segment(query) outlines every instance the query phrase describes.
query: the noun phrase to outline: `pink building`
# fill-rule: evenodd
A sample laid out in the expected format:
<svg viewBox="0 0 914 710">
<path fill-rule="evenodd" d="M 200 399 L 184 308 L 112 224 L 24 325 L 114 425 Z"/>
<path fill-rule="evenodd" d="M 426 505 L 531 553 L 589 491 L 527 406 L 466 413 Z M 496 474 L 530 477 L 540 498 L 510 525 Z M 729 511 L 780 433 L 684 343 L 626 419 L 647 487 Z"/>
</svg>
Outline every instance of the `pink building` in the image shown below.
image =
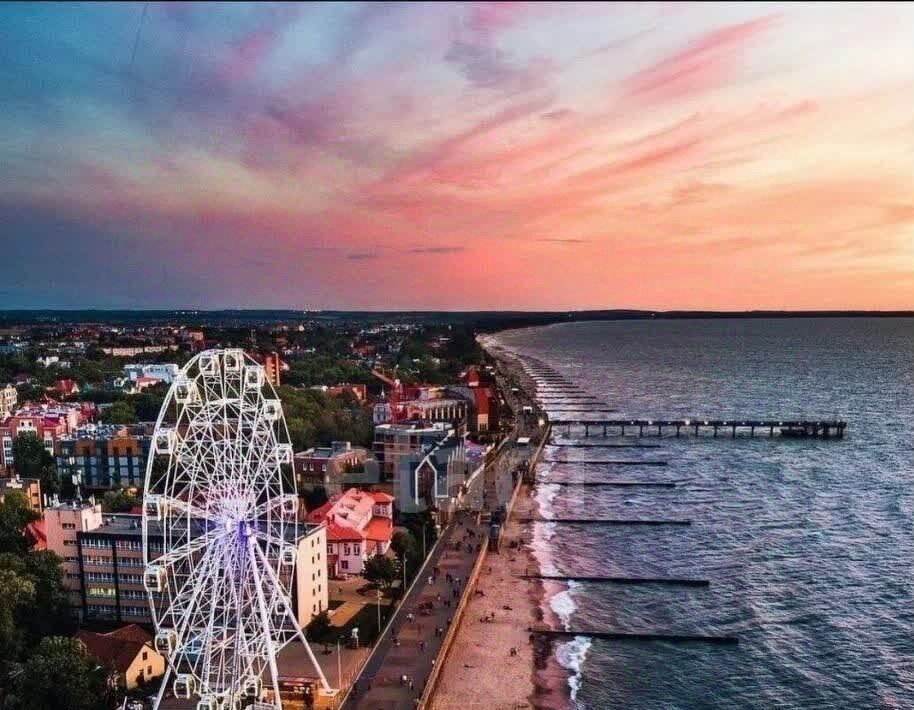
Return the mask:
<svg viewBox="0 0 914 710">
<path fill-rule="evenodd" d="M 336 578 L 362 574 L 365 562 L 376 554 L 387 554 L 393 533 L 393 497 L 383 492 L 373 492 L 349 489 L 308 514 L 307 522 L 324 525 L 327 532 L 327 558 L 329 575 Z"/>
<path fill-rule="evenodd" d="M 31 432 L 35 434 L 44 444 L 49 453 L 54 454 L 56 445 L 60 438 L 74 432 L 89 420 L 94 413 L 93 405 L 85 403 L 59 403 L 52 401 L 39 404 L 26 403 L 13 414 L 5 418 L 0 424 L 0 465 L 9 467 L 14 465 L 12 450 L 12 443 L 19 434 Z"/>
</svg>

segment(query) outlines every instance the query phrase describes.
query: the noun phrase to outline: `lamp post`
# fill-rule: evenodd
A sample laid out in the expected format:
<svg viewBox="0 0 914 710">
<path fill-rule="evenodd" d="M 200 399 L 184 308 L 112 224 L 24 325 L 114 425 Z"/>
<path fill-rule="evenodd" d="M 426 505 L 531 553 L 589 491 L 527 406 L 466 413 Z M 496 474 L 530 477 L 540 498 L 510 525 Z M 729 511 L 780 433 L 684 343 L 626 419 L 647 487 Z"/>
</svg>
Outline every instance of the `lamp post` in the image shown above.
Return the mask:
<svg viewBox="0 0 914 710">
<path fill-rule="evenodd" d="M 337 647 L 338 669 L 338 688 L 342 689 L 342 682 L 341 661 L 341 657 L 340 636 L 337 639 Z"/>
<path fill-rule="evenodd" d="M 382 595 L 381 589 L 379 587 L 377 590 L 377 606 L 378 634 L 380 637 L 381 627 L 381 611 L 380 607 Z"/>
</svg>

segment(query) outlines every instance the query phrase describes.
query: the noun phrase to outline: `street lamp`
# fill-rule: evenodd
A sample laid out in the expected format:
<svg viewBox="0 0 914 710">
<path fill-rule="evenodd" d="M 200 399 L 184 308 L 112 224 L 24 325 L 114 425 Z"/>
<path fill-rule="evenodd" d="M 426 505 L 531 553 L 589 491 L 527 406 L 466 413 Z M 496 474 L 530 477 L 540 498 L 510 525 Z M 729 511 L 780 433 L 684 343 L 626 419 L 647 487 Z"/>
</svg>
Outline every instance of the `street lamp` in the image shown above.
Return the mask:
<svg viewBox="0 0 914 710">
<path fill-rule="evenodd" d="M 338 669 L 338 688 L 342 688 L 341 658 L 340 639 L 338 635 L 337 640 L 337 647 Z"/>
<path fill-rule="evenodd" d="M 377 590 L 377 608 L 378 630 L 378 634 L 380 637 L 381 627 L 381 611 L 380 607 L 381 603 L 382 593 L 379 587 Z"/>
</svg>

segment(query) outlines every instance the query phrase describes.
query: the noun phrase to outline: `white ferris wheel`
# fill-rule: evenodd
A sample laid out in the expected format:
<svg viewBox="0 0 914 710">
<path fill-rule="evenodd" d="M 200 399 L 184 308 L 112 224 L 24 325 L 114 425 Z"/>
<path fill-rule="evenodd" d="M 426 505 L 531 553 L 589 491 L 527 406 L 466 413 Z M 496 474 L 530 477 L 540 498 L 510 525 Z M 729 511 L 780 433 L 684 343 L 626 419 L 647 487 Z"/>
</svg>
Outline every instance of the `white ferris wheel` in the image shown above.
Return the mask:
<svg viewBox="0 0 914 710">
<path fill-rule="evenodd" d="M 333 693 L 296 620 L 290 596 L 298 549 L 298 499 L 291 470 L 292 449 L 279 398 L 265 378 L 264 368 L 240 350 L 208 350 L 191 359 L 172 383 L 157 421 L 147 466 L 143 514 L 144 585 L 148 593 L 156 632 L 155 648 L 167 658 L 168 666 L 156 704 L 158 708 L 171 677 L 175 697 L 197 701 L 197 710 L 234 710 L 261 698 L 267 671 L 277 709 L 281 707 L 276 657 L 280 650 L 296 637 L 303 643 L 324 692 Z"/>
</svg>

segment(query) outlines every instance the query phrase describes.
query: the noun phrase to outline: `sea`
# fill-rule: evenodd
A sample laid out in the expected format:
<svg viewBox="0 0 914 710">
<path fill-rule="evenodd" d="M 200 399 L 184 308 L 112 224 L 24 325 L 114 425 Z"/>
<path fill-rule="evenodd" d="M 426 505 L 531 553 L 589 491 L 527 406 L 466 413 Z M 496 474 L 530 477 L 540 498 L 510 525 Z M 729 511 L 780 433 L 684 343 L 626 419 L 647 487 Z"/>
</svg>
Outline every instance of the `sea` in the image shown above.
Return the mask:
<svg viewBox="0 0 914 710">
<path fill-rule="evenodd" d="M 691 526 L 621 527 L 598 524 L 536 523 L 533 546 L 544 574 L 662 576 L 708 579 L 707 588 L 572 582 L 554 587 L 546 600 L 565 629 L 737 636 L 739 645 L 596 639 L 582 634 L 556 646 L 556 659 L 568 671 L 571 702 L 576 708 L 753 708 L 802 709 L 914 708 L 914 318 L 749 318 L 578 322 L 501 332 L 493 340 L 523 358 L 539 358 L 618 413 L 592 414 L 593 418 L 842 419 L 849 423 L 843 440 L 768 438 L 767 431 L 732 439 L 728 430 L 719 436 L 641 439 L 657 448 L 590 448 L 547 446 L 537 472 L 536 496 L 542 517 L 689 519 Z M 676 481 L 675 488 L 560 487 L 556 482 L 610 480 Z M 574 431 L 569 439 L 557 428 L 553 438 L 576 443 L 611 443 L 620 439 Z M 620 460 L 665 461 L 666 466 L 626 466 L 596 461 Z"/>
</svg>

